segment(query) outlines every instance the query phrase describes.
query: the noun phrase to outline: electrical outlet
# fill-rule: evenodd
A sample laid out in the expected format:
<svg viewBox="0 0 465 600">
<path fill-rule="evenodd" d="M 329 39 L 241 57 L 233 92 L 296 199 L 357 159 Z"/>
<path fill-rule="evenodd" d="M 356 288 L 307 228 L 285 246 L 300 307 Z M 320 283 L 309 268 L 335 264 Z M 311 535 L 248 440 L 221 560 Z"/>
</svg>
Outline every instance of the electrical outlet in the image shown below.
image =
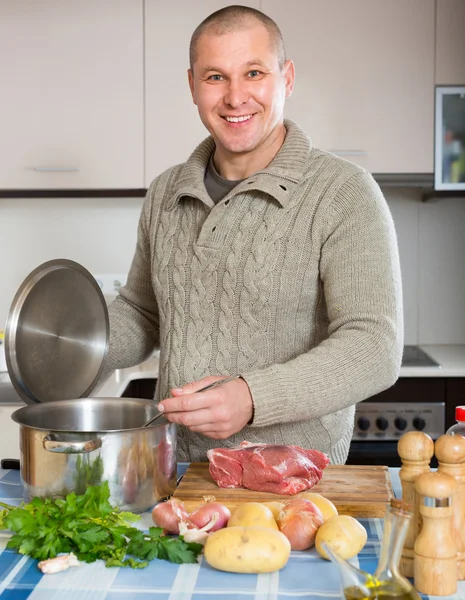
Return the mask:
<svg viewBox="0 0 465 600">
<path fill-rule="evenodd" d="M 102 293 L 106 296 L 113 296 L 117 294 L 120 287 L 124 286 L 126 282 L 127 278 L 127 274 L 98 274 L 93 276 L 100 287 Z"/>
</svg>

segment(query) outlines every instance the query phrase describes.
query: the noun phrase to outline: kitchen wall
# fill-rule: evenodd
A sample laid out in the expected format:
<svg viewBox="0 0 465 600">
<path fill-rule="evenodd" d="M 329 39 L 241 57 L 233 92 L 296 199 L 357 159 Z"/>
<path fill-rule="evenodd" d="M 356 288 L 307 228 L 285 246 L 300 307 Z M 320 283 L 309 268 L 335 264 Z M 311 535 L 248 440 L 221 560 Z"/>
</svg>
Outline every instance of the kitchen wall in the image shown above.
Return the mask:
<svg viewBox="0 0 465 600">
<path fill-rule="evenodd" d="M 94 274 L 120 274 L 128 272 L 135 247 L 137 226 L 143 198 L 53 198 L 49 199 L 0 199 L 0 329 L 4 328 L 11 302 L 17 289 L 28 274 L 40 264 L 51 259 L 64 258 L 77 261 Z"/>
<path fill-rule="evenodd" d="M 465 344 L 465 198 L 445 198 L 429 200 L 425 203 L 421 202 L 421 195 L 419 191 L 410 189 L 386 190 L 385 193 L 394 218 L 398 236 L 402 273 L 404 297 L 405 341 L 410 344 Z"/>
<path fill-rule="evenodd" d="M 126 273 L 129 268 L 135 245 L 137 223 L 143 198 L 68 198 L 64 199 L 0 199 L 0 329 L 4 326 L 13 296 L 24 278 L 37 266 L 45 261 L 56 258 L 68 258 L 80 263 L 93 273 Z M 422 203 L 419 190 L 385 188 L 385 193 L 395 221 L 399 243 L 403 280 L 406 344 L 429 343 L 465 344 L 465 198 L 443 198 Z"/>
</svg>

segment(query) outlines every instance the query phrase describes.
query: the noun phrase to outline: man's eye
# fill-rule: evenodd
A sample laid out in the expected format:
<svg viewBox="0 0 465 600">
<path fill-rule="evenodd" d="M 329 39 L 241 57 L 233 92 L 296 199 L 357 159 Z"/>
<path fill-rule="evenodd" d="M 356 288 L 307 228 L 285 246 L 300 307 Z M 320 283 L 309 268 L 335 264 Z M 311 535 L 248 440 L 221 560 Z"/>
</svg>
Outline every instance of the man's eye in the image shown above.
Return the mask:
<svg viewBox="0 0 465 600">
<path fill-rule="evenodd" d="M 208 77 L 208 80 L 215 81 L 222 81 L 223 77 L 221 75 L 217 74 L 213 74 Z"/>
<path fill-rule="evenodd" d="M 263 74 L 258 70 L 251 70 L 253 71 L 249 71 L 248 76 L 250 78 L 255 78 Z"/>
</svg>

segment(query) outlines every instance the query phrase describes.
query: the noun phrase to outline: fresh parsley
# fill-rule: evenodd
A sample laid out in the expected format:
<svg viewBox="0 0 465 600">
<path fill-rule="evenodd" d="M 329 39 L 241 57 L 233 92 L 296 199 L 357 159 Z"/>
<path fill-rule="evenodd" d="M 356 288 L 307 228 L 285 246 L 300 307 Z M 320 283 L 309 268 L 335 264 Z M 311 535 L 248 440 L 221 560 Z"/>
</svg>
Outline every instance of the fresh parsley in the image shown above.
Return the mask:
<svg viewBox="0 0 465 600">
<path fill-rule="evenodd" d="M 8 542 L 7 547 L 38 560 L 53 558 L 59 554 L 73 552 L 80 560 L 89 563 L 99 559 L 104 560 L 107 567 L 120 567 L 143 568 L 154 558 L 164 559 L 175 563 L 195 563 L 203 548 L 202 544 L 185 542 L 182 536 L 172 537 L 163 535 L 163 528 L 151 527 L 147 533 L 132 526 L 141 517 L 129 512 L 124 512 L 112 506 L 109 501 L 110 493 L 107 481 L 100 485 L 88 487 L 83 495 L 71 493 L 64 498 L 49 499 L 36 497 L 29 503 L 16 507 L 0 502 L 0 529 L 8 529 L 15 533 Z"/>
</svg>

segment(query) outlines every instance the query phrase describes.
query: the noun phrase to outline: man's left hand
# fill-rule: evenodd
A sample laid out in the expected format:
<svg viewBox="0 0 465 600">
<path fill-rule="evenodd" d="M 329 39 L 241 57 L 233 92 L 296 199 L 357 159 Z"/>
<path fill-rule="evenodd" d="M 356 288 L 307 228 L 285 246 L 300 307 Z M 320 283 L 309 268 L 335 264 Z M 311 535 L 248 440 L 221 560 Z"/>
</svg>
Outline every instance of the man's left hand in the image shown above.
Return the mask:
<svg viewBox="0 0 465 600">
<path fill-rule="evenodd" d="M 171 390 L 172 397 L 164 400 L 157 406 L 164 411 L 167 420 L 187 427 L 191 430 L 214 439 L 225 439 L 238 432 L 253 418 L 253 401 L 247 384 L 241 377 L 225 384 L 204 392 L 196 392 L 202 388 L 224 377 L 211 376 L 192 383 L 187 384 L 180 388 L 175 388 Z"/>
</svg>

